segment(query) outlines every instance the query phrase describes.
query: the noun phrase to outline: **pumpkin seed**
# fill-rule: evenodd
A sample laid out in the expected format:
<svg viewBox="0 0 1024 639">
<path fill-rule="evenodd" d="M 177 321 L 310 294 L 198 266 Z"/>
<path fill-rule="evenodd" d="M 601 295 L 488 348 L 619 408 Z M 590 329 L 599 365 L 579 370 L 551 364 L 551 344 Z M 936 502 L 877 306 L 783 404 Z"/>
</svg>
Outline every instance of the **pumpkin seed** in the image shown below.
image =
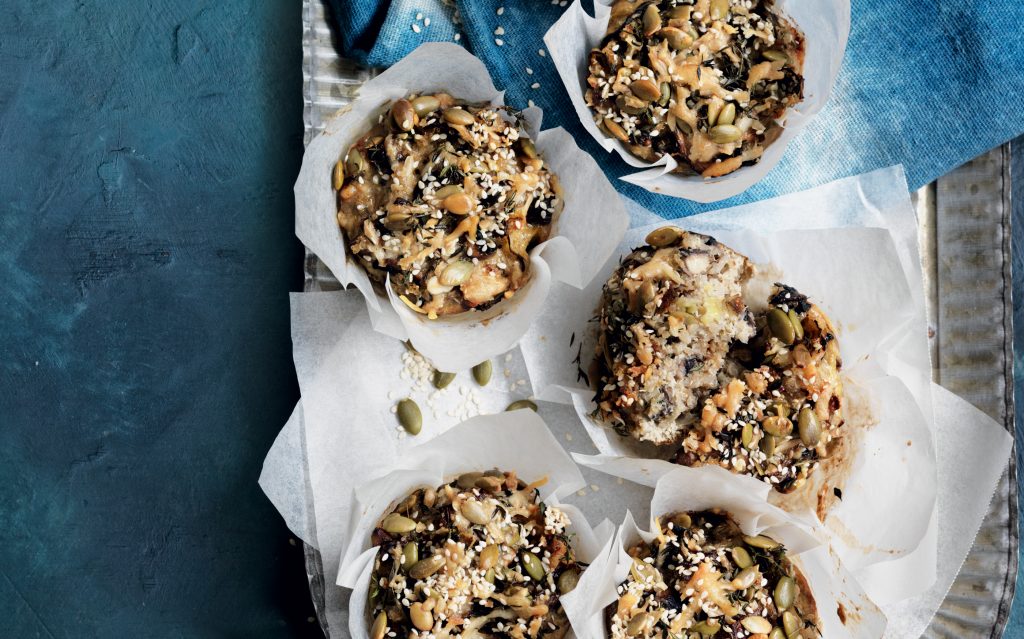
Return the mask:
<svg viewBox="0 0 1024 639">
<path fill-rule="evenodd" d="M 673 523 L 674 525 L 684 529 L 689 529 L 692 525 L 692 518 L 686 513 L 678 513 L 673 519 Z"/>
<path fill-rule="evenodd" d="M 644 78 L 633 81 L 630 85 L 630 90 L 636 97 L 648 102 L 658 100 L 661 96 L 661 90 L 659 85 L 651 80 Z"/>
<path fill-rule="evenodd" d="M 660 96 L 657 103 L 661 106 L 665 106 L 668 105 L 671 99 L 671 87 L 669 83 L 663 82 L 660 86 Z"/>
<path fill-rule="evenodd" d="M 764 419 L 762 426 L 766 432 L 777 437 L 785 437 L 791 434 L 793 429 L 792 421 L 785 417 L 777 416 L 771 416 Z"/>
<path fill-rule="evenodd" d="M 785 610 L 782 615 L 783 627 L 788 638 L 796 639 L 801 629 L 801 621 L 798 615 L 791 610 Z"/>
<path fill-rule="evenodd" d="M 638 115 L 645 112 L 647 108 L 647 102 L 632 95 L 619 95 L 616 99 L 616 105 L 619 110 L 630 115 Z"/>
<path fill-rule="evenodd" d="M 362 153 L 359 149 L 352 147 L 347 155 L 345 163 L 345 171 L 348 176 L 355 177 L 361 174 L 365 168 L 366 164 L 366 161 Z"/>
<path fill-rule="evenodd" d="M 736 546 L 731 549 L 731 555 L 737 566 L 743 569 L 749 568 L 753 565 L 753 561 L 746 549 L 741 546 Z"/>
<path fill-rule="evenodd" d="M 642 22 L 644 30 L 644 35 L 649 37 L 660 29 L 662 25 L 662 21 L 657 3 L 649 4 L 643 14 Z"/>
<path fill-rule="evenodd" d="M 785 344 L 789 345 L 793 343 L 795 339 L 795 330 L 786 313 L 777 308 L 772 308 L 768 310 L 766 317 L 768 326 L 773 336 Z"/>
<path fill-rule="evenodd" d="M 532 401 L 527 399 L 523 399 L 512 402 L 504 409 L 507 411 L 511 411 L 523 409 L 528 409 L 537 412 L 538 408 L 536 404 Z"/>
<path fill-rule="evenodd" d="M 670 19 L 676 19 L 689 21 L 691 16 L 692 9 L 692 5 L 679 5 L 669 10 L 666 15 Z"/>
<path fill-rule="evenodd" d="M 458 215 L 467 215 L 472 209 L 474 205 L 473 199 L 463 192 L 457 192 L 445 197 L 441 204 L 443 208 L 452 213 Z"/>
<path fill-rule="evenodd" d="M 749 616 L 742 619 L 741 623 L 745 629 L 755 634 L 768 634 L 772 629 L 772 625 L 768 620 L 763 617 L 757 616 Z"/>
<path fill-rule="evenodd" d="M 393 104 L 391 111 L 392 117 L 396 126 L 403 131 L 411 131 L 419 120 L 412 105 L 407 99 L 400 99 Z"/>
<path fill-rule="evenodd" d="M 742 131 L 734 125 L 728 124 L 723 124 L 711 128 L 709 132 L 709 136 L 714 143 L 719 144 L 725 144 L 738 141 L 742 136 Z"/>
<path fill-rule="evenodd" d="M 782 629 L 776 626 L 769 635 L 767 639 L 787 639 Z"/>
<path fill-rule="evenodd" d="M 454 107 L 445 110 L 443 114 L 444 119 L 450 124 L 460 126 L 467 126 L 472 124 L 475 120 L 474 115 L 463 109 L 458 107 Z"/>
<path fill-rule="evenodd" d="M 434 387 L 440 390 L 445 388 L 455 379 L 456 375 L 455 373 L 451 373 L 434 370 L 432 377 L 432 383 Z"/>
<path fill-rule="evenodd" d="M 376 617 L 370 631 L 369 635 L 370 639 L 383 639 L 387 630 L 387 617 L 386 613 L 382 611 Z"/>
<path fill-rule="evenodd" d="M 472 374 L 476 382 L 481 386 L 486 386 L 490 381 L 492 374 L 492 364 L 490 360 L 485 360 L 472 368 Z"/>
<path fill-rule="evenodd" d="M 626 627 L 625 632 L 627 636 L 635 636 L 641 634 L 648 620 L 648 613 L 639 613 L 631 617 Z"/>
<path fill-rule="evenodd" d="M 409 569 L 419 561 L 418 545 L 414 542 L 409 542 L 404 547 L 402 553 L 403 560 L 402 565 Z"/>
<path fill-rule="evenodd" d="M 820 443 L 821 433 L 819 422 L 812 408 L 806 407 L 800 410 L 798 418 L 798 426 L 801 442 L 810 449 Z"/>
<path fill-rule="evenodd" d="M 679 242 L 683 234 L 682 230 L 673 226 L 666 226 L 657 229 L 649 233 L 645 239 L 646 243 L 655 248 L 662 248 L 673 245 Z"/>
<path fill-rule="evenodd" d="M 462 504 L 461 511 L 462 515 L 470 522 L 477 525 L 486 525 L 490 520 L 490 516 L 493 511 L 484 506 L 484 504 L 476 500 L 468 500 Z"/>
<path fill-rule="evenodd" d="M 776 449 L 777 441 L 775 437 L 771 435 L 765 435 L 760 441 L 760 447 L 767 457 L 770 457 L 774 455 Z"/>
<path fill-rule="evenodd" d="M 628 141 L 629 137 L 625 130 L 617 123 L 611 119 L 605 118 L 602 123 L 607 132 L 614 137 L 624 142 Z"/>
<path fill-rule="evenodd" d="M 442 201 L 449 196 L 454 194 L 463 192 L 463 186 L 456 184 L 449 184 L 439 189 L 434 192 L 434 198 Z"/>
<path fill-rule="evenodd" d="M 496 566 L 499 559 L 500 553 L 498 546 L 494 544 L 489 544 L 481 551 L 479 559 L 479 567 L 486 571 Z"/>
<path fill-rule="evenodd" d="M 751 547 L 768 550 L 772 550 L 780 547 L 781 544 L 770 538 L 763 535 L 749 536 L 742 536 L 744 542 Z"/>
<path fill-rule="evenodd" d="M 736 575 L 731 582 L 731 585 L 738 590 L 744 590 L 752 585 L 758 576 L 758 569 L 754 566 L 749 566 Z"/>
<path fill-rule="evenodd" d="M 734 123 L 736 114 L 736 108 L 734 103 L 728 101 L 719 114 L 715 124 L 720 125 L 731 125 Z"/>
<path fill-rule="evenodd" d="M 422 426 L 422 415 L 420 409 L 414 400 L 407 398 L 400 401 L 397 406 L 397 414 L 399 422 L 408 433 L 415 436 L 421 432 Z"/>
<path fill-rule="evenodd" d="M 519 138 L 519 145 L 524 155 L 531 159 L 535 159 L 539 157 L 539 154 L 534 143 L 529 138 Z"/>
<path fill-rule="evenodd" d="M 789 62 L 789 56 L 785 52 L 777 50 L 771 49 L 763 51 L 762 55 L 767 59 L 771 61 L 776 61 Z"/>
<path fill-rule="evenodd" d="M 413 626 L 422 631 L 429 631 L 433 626 L 433 620 L 431 612 L 424 609 L 422 603 L 418 602 L 411 605 L 409 613 Z"/>
<path fill-rule="evenodd" d="M 541 581 L 545 575 L 544 567 L 541 561 L 537 556 L 530 552 L 524 552 L 521 560 L 524 567 L 530 577 L 536 581 Z"/>
<path fill-rule="evenodd" d="M 486 475 L 476 480 L 474 486 L 479 489 L 491 492 L 496 492 L 504 485 L 504 478 L 502 478 Z"/>
<path fill-rule="evenodd" d="M 438 98 L 432 95 L 424 95 L 414 99 L 411 103 L 413 108 L 418 116 L 421 117 L 425 116 L 437 110 L 440 106 L 440 102 Z"/>
<path fill-rule="evenodd" d="M 793 308 L 788 311 L 788 316 L 794 328 L 795 333 L 795 337 L 798 341 L 804 337 L 804 331 L 801 319 Z"/>
<path fill-rule="evenodd" d="M 665 27 L 660 31 L 660 35 L 666 40 L 670 48 L 677 50 L 683 50 L 688 48 L 694 42 L 687 33 L 680 29 L 673 27 Z"/>
<path fill-rule="evenodd" d="M 472 472 L 464 473 L 457 478 L 456 483 L 458 487 L 464 490 L 468 490 L 475 487 L 476 480 L 483 476 L 482 472 Z"/>
<path fill-rule="evenodd" d="M 344 184 L 345 175 L 344 162 L 340 159 L 334 166 L 332 177 L 332 186 L 335 191 L 340 191 Z"/>
<path fill-rule="evenodd" d="M 408 572 L 409 576 L 415 579 L 424 579 L 434 574 L 444 565 L 445 561 L 444 557 L 439 555 L 433 555 L 433 556 L 423 559 L 418 562 L 411 567 Z"/>
<path fill-rule="evenodd" d="M 563 571 L 558 577 L 557 584 L 559 591 L 563 595 L 573 591 L 577 587 L 580 576 L 580 572 L 574 568 L 570 568 Z"/>
<path fill-rule="evenodd" d="M 749 450 L 753 448 L 754 443 L 753 438 L 753 428 L 750 423 L 745 423 L 742 429 L 741 438 L 742 443 L 745 448 Z"/>
<path fill-rule="evenodd" d="M 781 610 L 786 609 L 793 605 L 796 595 L 796 584 L 793 578 L 788 576 L 784 576 L 779 579 L 774 590 L 774 600 L 777 607 Z"/>
<path fill-rule="evenodd" d="M 416 527 L 416 522 L 397 513 L 391 513 L 382 520 L 381 527 L 387 532 L 393 534 L 402 534 L 412 532 Z"/>
<path fill-rule="evenodd" d="M 488 569 L 485 574 L 485 580 L 490 583 L 493 584 L 495 580 L 496 574 L 494 569 Z"/>
<path fill-rule="evenodd" d="M 458 260 L 448 265 L 439 277 L 440 283 L 447 286 L 457 286 L 463 283 L 469 278 L 475 267 L 470 261 Z"/>
<path fill-rule="evenodd" d="M 712 20 L 721 20 L 726 18 L 729 12 L 729 0 L 711 0 L 709 13 Z"/>
<path fill-rule="evenodd" d="M 772 408 L 775 412 L 775 414 L 784 417 L 789 417 L 789 407 L 787 403 L 783 401 L 780 401 L 773 404 Z"/>
<path fill-rule="evenodd" d="M 717 622 L 706 620 L 697 623 L 691 626 L 690 630 L 694 631 L 704 636 L 713 636 L 719 632 L 722 626 Z"/>
</svg>

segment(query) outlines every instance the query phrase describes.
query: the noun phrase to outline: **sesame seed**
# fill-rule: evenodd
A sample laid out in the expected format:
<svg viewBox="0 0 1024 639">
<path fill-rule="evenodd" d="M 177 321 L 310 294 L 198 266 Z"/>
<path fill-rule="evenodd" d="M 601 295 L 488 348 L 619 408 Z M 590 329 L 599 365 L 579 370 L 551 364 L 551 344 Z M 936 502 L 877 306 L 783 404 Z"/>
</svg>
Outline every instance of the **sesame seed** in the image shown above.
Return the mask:
<svg viewBox="0 0 1024 639">
<path fill-rule="evenodd" d="M 531 83 L 531 88 L 534 89 L 539 89 L 540 87 L 540 83 L 536 82 L 532 84 Z"/>
<path fill-rule="evenodd" d="M 505 8 L 502 6 L 501 6 L 497 8 L 496 13 L 498 16 L 503 15 Z"/>
<path fill-rule="evenodd" d="M 415 23 L 411 25 L 412 30 L 416 33 L 420 33 L 421 31 L 420 27 L 416 24 Z"/>
<path fill-rule="evenodd" d="M 499 36 L 505 34 L 505 30 L 503 27 L 499 26 L 494 30 L 494 34 Z"/>
<path fill-rule="evenodd" d="M 504 45 L 504 41 L 500 38 L 495 38 L 495 40 L 494 41 L 497 46 L 502 46 Z"/>
</svg>

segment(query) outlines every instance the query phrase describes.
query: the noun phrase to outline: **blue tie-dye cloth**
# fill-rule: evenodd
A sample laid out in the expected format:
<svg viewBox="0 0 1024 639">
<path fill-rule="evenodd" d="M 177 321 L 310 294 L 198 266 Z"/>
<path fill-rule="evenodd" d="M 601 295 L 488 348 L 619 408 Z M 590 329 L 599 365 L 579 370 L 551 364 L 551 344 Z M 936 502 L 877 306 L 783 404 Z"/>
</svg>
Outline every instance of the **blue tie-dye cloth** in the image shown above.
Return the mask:
<svg viewBox="0 0 1024 639">
<path fill-rule="evenodd" d="M 920 187 L 981 153 L 1024 132 L 1024 3 L 1019 0 L 979 0 L 947 2 L 940 0 L 852 0 L 852 28 L 844 62 L 828 104 L 794 141 L 781 161 L 761 182 L 739 196 L 708 205 L 650 193 L 615 178 L 634 171 L 618 155 L 605 152 L 581 126 L 552 61 L 542 53 L 544 34 L 566 8 L 556 0 L 447 0 L 331 0 L 343 54 L 371 66 L 386 67 L 427 41 L 458 41 L 484 61 L 509 104 L 522 109 L 530 99 L 544 110 L 544 127 L 562 126 L 572 133 L 581 147 L 596 158 L 619 191 L 669 219 L 774 196 L 891 165 L 903 164 L 911 188 Z"/>
</svg>

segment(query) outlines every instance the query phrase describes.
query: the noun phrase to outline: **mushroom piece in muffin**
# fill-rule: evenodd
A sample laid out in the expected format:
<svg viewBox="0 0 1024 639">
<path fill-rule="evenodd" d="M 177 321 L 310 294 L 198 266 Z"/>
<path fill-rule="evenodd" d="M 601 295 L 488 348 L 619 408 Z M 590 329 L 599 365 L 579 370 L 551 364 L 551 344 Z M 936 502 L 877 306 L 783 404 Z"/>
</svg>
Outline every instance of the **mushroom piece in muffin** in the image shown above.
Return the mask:
<svg viewBox="0 0 1024 639">
<path fill-rule="evenodd" d="M 416 490 L 382 519 L 371 538 L 377 548 L 368 605 L 371 622 L 370 639 L 393 637 L 401 639 L 460 637 L 466 638 L 507 637 L 514 639 L 562 639 L 570 625 L 558 598 L 576 587 L 582 567 L 578 564 L 566 529 L 570 522 L 562 510 L 539 501 L 535 484 L 526 484 L 510 471 L 469 472 L 442 486 Z"/>
<path fill-rule="evenodd" d="M 652 543 L 640 542 L 627 551 L 634 560 L 626 580 L 618 586 L 618 599 L 606 609 L 610 639 L 677 639 L 681 637 L 748 637 L 760 639 L 808 639 L 819 637 L 817 608 L 807 580 L 788 557 L 783 545 L 765 535 L 747 536 L 727 513 L 711 510 L 667 515 L 661 518 L 660 529 Z"/>
<path fill-rule="evenodd" d="M 749 346 L 734 348 L 718 391 L 703 401 L 699 419 L 688 432 L 674 461 L 689 466 L 716 464 L 738 473 L 747 474 L 772 484 L 779 492 L 790 492 L 800 487 L 820 464 L 841 442 L 843 391 L 840 373 L 842 364 L 834 328 L 826 315 L 806 297 L 791 287 L 777 283 L 770 296 L 768 309 L 764 314 L 758 313 L 759 335 Z"/>
<path fill-rule="evenodd" d="M 647 235 L 647 244 L 626 256 L 604 286 L 599 312 L 599 334 L 592 382 L 596 388 L 597 417 L 621 434 L 661 445 L 676 442 L 683 436 L 690 421 L 685 415 L 694 409 L 705 394 L 717 386 L 719 372 L 734 341 L 746 342 L 754 333 L 754 322 L 743 300 L 741 287 L 753 271 L 747 259 L 710 237 L 666 226 Z"/>
<path fill-rule="evenodd" d="M 547 239 L 564 203 L 559 183 L 529 138 L 522 133 L 517 114 L 506 108 L 463 103 L 444 93 L 409 96 L 395 101 L 374 127 L 361 137 L 336 165 L 332 183 L 338 194 L 338 220 L 353 260 L 364 268 L 380 293 L 387 280 L 398 297 L 413 310 L 432 319 L 473 310 L 484 310 L 513 295 L 529 281 L 530 249 Z"/>
<path fill-rule="evenodd" d="M 778 12 L 773 0 L 660 0 L 649 2 L 618 0 L 613 6 L 606 36 L 600 47 L 590 52 L 586 99 L 598 124 L 611 136 L 621 141 L 633 155 L 650 163 L 668 155 L 677 162 L 676 172 L 695 173 L 709 178 L 722 176 L 759 161 L 765 149 L 781 134 L 784 112 L 802 100 L 805 45 L 802 33 Z"/>
</svg>

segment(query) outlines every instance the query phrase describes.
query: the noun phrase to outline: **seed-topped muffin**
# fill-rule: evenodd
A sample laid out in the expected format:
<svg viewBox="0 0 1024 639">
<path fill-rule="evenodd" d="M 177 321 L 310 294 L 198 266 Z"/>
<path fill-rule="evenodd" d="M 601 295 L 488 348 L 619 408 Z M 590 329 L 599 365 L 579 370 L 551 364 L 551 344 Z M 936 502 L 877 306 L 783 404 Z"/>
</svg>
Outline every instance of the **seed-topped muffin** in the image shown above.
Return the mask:
<svg viewBox="0 0 1024 639">
<path fill-rule="evenodd" d="M 753 272 L 747 259 L 710 237 L 664 226 L 646 237 L 647 244 L 625 257 L 604 287 L 599 312 L 600 331 L 593 374 L 599 418 L 619 433 L 657 444 L 675 443 L 682 436 L 689 420 L 680 418 L 696 407 L 704 394 L 718 386 L 718 374 L 733 341 L 746 342 L 754 333 L 754 322 L 743 300 L 741 286 Z"/>
<path fill-rule="evenodd" d="M 412 310 L 432 318 L 486 308 L 513 296 L 529 280 L 529 250 L 547 239 L 564 203 L 559 182 L 519 126 L 518 114 L 502 107 L 465 104 L 446 94 L 412 95 L 394 102 L 377 124 L 353 145 L 335 167 L 333 185 L 338 194 L 338 220 L 353 259 L 364 268 L 381 293 L 387 279 L 393 290 Z"/>
<path fill-rule="evenodd" d="M 610 639 L 677 639 L 681 637 L 749 637 L 753 639 L 808 639 L 819 637 L 817 608 L 808 584 L 798 568 L 790 561 L 782 544 L 766 536 L 746 536 L 731 517 L 723 512 L 711 510 L 667 515 L 661 518 L 656 538 L 650 543 L 641 542 L 627 551 L 634 561 L 627 578 L 618 588 L 618 600 L 607 608 Z"/>
<path fill-rule="evenodd" d="M 373 533 L 372 543 L 377 547 L 368 607 L 371 621 L 370 639 L 398 638 L 507 637 L 514 639 L 561 639 L 570 627 L 558 598 L 576 587 L 580 572 L 566 529 L 570 522 L 563 511 L 539 501 L 536 488 L 542 481 L 527 485 L 512 472 L 491 471 L 466 473 L 442 487 L 416 490 L 384 517 Z"/>
<path fill-rule="evenodd" d="M 779 13 L 773 0 L 619 0 L 613 5 L 607 34 L 600 47 L 590 51 L 586 98 L 597 122 L 608 134 L 622 141 L 633 155 L 650 163 L 667 155 L 677 160 L 677 172 L 698 174 L 709 178 L 722 176 L 759 161 L 765 149 L 781 134 L 784 112 L 802 100 L 805 46 L 803 34 Z"/>
<path fill-rule="evenodd" d="M 699 419 L 687 433 L 675 462 L 690 466 L 716 464 L 738 473 L 747 474 L 772 484 L 779 492 L 789 492 L 801 486 L 824 458 L 828 458 L 841 440 L 843 391 L 840 377 L 841 359 L 833 325 L 823 312 L 792 287 L 777 283 L 771 294 L 767 311 L 758 317 L 759 335 L 748 347 L 736 347 L 730 354 L 731 362 L 721 376 L 720 390 L 703 401 Z"/>
</svg>

